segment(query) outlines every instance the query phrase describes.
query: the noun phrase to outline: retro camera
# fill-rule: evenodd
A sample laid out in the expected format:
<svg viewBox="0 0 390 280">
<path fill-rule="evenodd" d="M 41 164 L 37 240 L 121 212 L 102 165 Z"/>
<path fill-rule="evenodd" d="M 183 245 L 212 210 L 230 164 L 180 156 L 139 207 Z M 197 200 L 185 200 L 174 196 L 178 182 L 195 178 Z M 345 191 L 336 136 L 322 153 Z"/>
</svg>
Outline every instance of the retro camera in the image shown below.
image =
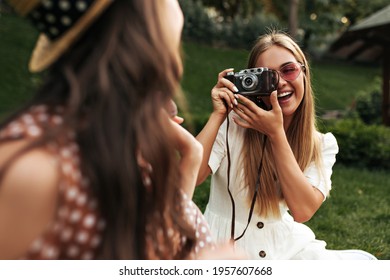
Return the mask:
<svg viewBox="0 0 390 280">
<path fill-rule="evenodd" d="M 256 68 L 244 69 L 236 73 L 232 72 L 228 72 L 225 78 L 229 80 L 236 86 L 239 91 L 238 93 L 248 97 L 254 97 L 265 96 L 269 95 L 276 90 L 278 85 L 279 77 L 278 73 L 274 70 L 263 67 Z"/>
</svg>

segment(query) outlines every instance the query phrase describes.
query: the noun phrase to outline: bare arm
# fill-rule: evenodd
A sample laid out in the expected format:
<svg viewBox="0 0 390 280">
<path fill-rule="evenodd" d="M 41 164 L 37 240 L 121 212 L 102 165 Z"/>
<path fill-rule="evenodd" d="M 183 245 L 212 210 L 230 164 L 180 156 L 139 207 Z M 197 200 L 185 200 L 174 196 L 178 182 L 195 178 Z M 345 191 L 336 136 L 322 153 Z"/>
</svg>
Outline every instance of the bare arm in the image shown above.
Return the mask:
<svg viewBox="0 0 390 280">
<path fill-rule="evenodd" d="M 32 241 L 40 235 L 54 216 L 57 195 L 58 165 L 52 156 L 41 150 L 32 150 L 17 159 L 7 171 L 0 184 L 0 259 L 14 259 L 19 258 L 25 254 Z M 5 160 L 11 155 L 10 151 L 15 151 L 15 148 L 20 148 L 20 143 L 12 143 L 0 145 L 0 153 L 2 157 L 0 160 L 0 167 L 4 166 Z"/>
<path fill-rule="evenodd" d="M 196 184 L 199 185 L 211 174 L 211 170 L 208 163 L 213 145 L 215 140 L 218 133 L 219 128 L 225 119 L 228 113 L 237 103 L 233 94 L 236 90 L 233 83 L 223 77 L 228 73 L 234 69 L 229 68 L 224 70 L 218 74 L 218 79 L 217 83 L 213 88 L 211 92 L 211 97 L 213 105 L 213 111 L 208 121 L 205 126 L 200 133 L 196 137 L 199 142 L 203 145 L 203 157 L 202 162 Z"/>
</svg>

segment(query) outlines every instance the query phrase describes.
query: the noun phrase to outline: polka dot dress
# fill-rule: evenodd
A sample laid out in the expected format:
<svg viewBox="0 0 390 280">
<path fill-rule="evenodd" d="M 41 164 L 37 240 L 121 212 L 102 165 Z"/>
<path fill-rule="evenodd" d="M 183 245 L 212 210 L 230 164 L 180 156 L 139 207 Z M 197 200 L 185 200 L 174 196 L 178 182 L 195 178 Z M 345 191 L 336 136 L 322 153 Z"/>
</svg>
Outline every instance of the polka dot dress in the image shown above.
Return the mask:
<svg viewBox="0 0 390 280">
<path fill-rule="evenodd" d="M 214 249 L 214 245 L 208 225 L 203 215 L 200 210 L 193 202 L 193 201 L 188 198 L 187 195 L 183 194 L 183 202 L 185 214 L 188 219 L 190 224 L 194 225 L 195 232 L 196 238 L 196 242 L 194 250 L 193 258 L 196 258 L 203 249 Z"/>
<path fill-rule="evenodd" d="M 91 191 L 88 179 L 81 174 L 79 166 L 79 154 L 78 147 L 75 143 L 73 133 L 69 133 L 64 141 L 60 143 L 52 143 L 48 146 L 48 150 L 58 155 L 60 166 L 60 182 L 58 187 L 59 191 L 57 212 L 53 221 L 47 228 L 44 233 L 31 244 L 30 248 L 23 259 L 94 259 L 102 239 L 102 235 L 105 227 L 105 222 L 99 213 L 97 201 Z M 0 139 L 7 137 L 15 139 L 26 137 L 34 138 L 40 136 L 44 127 L 60 125 L 63 121 L 60 108 L 55 114 L 49 114 L 44 106 L 39 106 L 33 108 L 18 119 L 12 122 L 0 132 Z"/>
<path fill-rule="evenodd" d="M 80 165 L 79 149 L 74 139 L 74 135 L 70 131 L 62 143 L 52 143 L 48 145 L 47 149 L 57 155 L 60 163 L 60 182 L 58 188 L 59 192 L 57 212 L 53 221 L 47 228 L 44 233 L 33 242 L 23 259 L 95 259 L 100 245 L 105 227 L 105 222 L 99 212 L 98 202 L 92 193 L 89 181 L 80 171 Z M 0 131 L 0 140 L 6 138 L 10 139 L 31 138 L 39 137 L 44 129 L 60 125 L 63 121 L 61 108 L 57 109 L 55 113 L 48 113 L 46 106 L 36 106 Z M 181 207 L 184 211 L 185 218 L 195 231 L 196 240 L 194 248 L 189 257 L 193 259 L 198 257 L 204 249 L 213 249 L 214 245 L 207 222 L 198 207 L 186 195 L 182 193 Z M 174 240 L 177 248 L 169 248 L 160 242 L 147 237 L 147 243 L 153 247 L 153 251 L 180 250 L 181 246 L 185 240 L 181 240 L 179 234 L 172 229 L 168 229 L 168 236 Z M 147 226 L 147 232 L 157 231 L 153 225 Z M 159 215 L 156 219 L 162 219 Z M 152 253 L 151 259 L 155 258 Z"/>
<path fill-rule="evenodd" d="M 193 249 L 189 254 L 188 259 L 196 259 L 199 257 L 203 250 L 215 250 L 215 244 L 212 239 L 209 227 L 203 215 L 198 207 L 190 200 L 186 194 L 182 193 L 180 208 L 177 204 L 174 210 L 184 209 L 184 218 L 195 232 L 195 243 Z M 147 226 L 147 236 L 146 241 L 148 250 L 148 259 L 159 259 L 158 255 L 167 256 L 175 256 L 182 248 L 186 241 L 186 237 L 180 236 L 179 232 L 175 231 L 173 227 L 169 228 L 167 234 L 170 239 L 174 241 L 168 245 L 164 244 L 164 235 L 161 229 L 157 229 L 156 239 L 152 239 L 152 232 L 156 232 L 156 227 L 152 223 Z M 155 213 L 153 219 L 158 220 L 164 219 L 161 213 Z"/>
</svg>

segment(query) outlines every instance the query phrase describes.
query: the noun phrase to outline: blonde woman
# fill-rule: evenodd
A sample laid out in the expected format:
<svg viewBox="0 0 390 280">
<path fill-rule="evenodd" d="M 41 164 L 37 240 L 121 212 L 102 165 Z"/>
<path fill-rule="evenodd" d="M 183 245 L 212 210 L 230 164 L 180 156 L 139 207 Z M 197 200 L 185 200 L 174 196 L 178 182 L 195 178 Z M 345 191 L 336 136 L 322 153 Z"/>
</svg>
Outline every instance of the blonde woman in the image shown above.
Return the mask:
<svg viewBox="0 0 390 280">
<path fill-rule="evenodd" d="M 197 183 L 200 184 L 212 173 L 210 196 L 205 215 L 216 240 L 231 239 L 253 259 L 376 259 L 371 255 L 360 250 L 337 251 L 327 250 L 325 241 L 316 240 L 313 231 L 302 223 L 308 221 L 319 208 L 331 191 L 331 174 L 338 150 L 336 139 L 331 133 L 321 134 L 316 128 L 314 99 L 310 79 L 310 68 L 308 62 L 299 46 L 286 34 L 279 32 L 272 32 L 259 38 L 250 54 L 247 68 L 267 67 L 275 78 L 275 90 L 271 94 L 251 98 L 240 93 L 235 83 L 225 76 L 234 69 L 227 69 L 219 73 L 217 83 L 212 90 L 211 95 L 214 109 L 206 125 L 197 138 L 203 144 L 204 154 Z"/>
</svg>

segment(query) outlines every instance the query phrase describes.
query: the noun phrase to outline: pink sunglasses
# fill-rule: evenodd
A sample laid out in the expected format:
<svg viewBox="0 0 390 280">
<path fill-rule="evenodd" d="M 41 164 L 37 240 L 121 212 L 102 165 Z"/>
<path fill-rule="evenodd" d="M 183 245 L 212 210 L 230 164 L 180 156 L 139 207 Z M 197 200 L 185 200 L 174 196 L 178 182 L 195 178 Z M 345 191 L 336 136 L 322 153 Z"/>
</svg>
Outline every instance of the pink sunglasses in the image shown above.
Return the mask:
<svg viewBox="0 0 390 280">
<path fill-rule="evenodd" d="M 287 81 L 293 81 L 298 78 L 298 77 L 302 70 L 302 69 L 306 67 L 302 64 L 298 62 L 293 62 L 285 65 L 278 70 L 276 70 L 283 79 Z"/>
</svg>

